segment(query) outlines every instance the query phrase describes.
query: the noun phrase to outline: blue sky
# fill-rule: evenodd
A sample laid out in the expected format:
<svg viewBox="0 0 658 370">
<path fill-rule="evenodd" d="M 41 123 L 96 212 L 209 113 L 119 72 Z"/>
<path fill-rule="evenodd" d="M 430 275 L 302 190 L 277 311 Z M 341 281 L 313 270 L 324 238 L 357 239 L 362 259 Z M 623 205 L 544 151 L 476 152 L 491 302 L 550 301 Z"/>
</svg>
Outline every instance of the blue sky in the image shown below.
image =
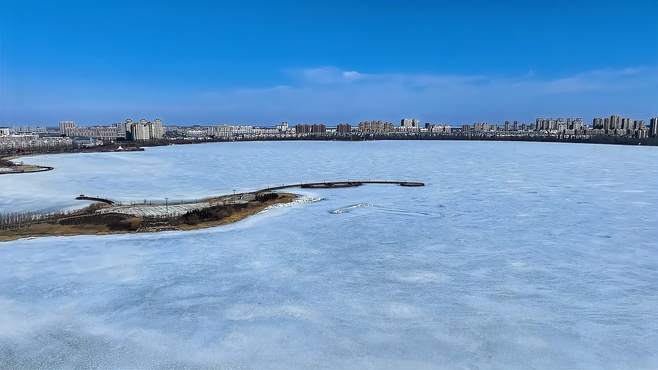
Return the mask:
<svg viewBox="0 0 658 370">
<path fill-rule="evenodd" d="M 358 1 L 172 1 L 166 2 L 114 1 L 0 1 L 0 124 L 52 124 L 68 118 L 85 124 L 115 122 L 127 117 L 159 117 L 168 123 L 215 123 L 234 122 L 272 124 L 279 121 L 352 122 L 364 119 L 399 120 L 402 116 L 417 117 L 424 121 L 453 122 L 532 120 L 538 116 L 584 116 L 617 113 L 643 119 L 658 114 L 658 1 L 648 1 Z"/>
</svg>

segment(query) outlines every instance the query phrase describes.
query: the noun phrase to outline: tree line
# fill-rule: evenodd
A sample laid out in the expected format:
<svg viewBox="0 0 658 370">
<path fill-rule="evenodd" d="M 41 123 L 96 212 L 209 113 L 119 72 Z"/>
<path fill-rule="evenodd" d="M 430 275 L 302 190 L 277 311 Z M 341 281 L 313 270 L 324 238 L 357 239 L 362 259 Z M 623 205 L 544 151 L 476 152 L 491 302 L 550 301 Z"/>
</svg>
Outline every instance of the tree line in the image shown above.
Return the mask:
<svg viewBox="0 0 658 370">
<path fill-rule="evenodd" d="M 34 224 L 56 219 L 73 214 L 76 211 L 57 211 L 55 212 L 50 212 L 46 213 L 42 212 L 18 212 L 0 213 L 0 230 L 13 230 L 28 227 Z"/>
</svg>

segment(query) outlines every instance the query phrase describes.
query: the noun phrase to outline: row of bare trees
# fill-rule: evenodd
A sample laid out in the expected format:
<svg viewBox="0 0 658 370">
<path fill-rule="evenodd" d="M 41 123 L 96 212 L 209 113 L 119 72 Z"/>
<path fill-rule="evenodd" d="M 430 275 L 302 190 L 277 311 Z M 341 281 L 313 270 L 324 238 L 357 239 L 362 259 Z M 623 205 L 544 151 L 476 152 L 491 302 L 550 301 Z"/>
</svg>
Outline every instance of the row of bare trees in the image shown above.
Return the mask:
<svg viewBox="0 0 658 370">
<path fill-rule="evenodd" d="M 20 212 L 0 213 L 0 230 L 13 230 L 28 227 L 34 224 L 51 220 L 55 220 L 72 214 L 76 211 L 58 211 L 56 212 Z"/>
</svg>

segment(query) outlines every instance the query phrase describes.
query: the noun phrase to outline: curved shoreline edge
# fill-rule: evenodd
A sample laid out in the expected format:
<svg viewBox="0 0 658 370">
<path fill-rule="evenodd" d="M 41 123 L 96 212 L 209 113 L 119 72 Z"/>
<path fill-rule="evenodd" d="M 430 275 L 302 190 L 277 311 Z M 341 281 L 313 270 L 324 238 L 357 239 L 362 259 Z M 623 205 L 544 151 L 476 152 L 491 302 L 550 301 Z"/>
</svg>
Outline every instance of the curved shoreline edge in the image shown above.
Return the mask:
<svg viewBox="0 0 658 370">
<path fill-rule="evenodd" d="M 34 165 L 21 163 L 21 164 L 14 163 L 13 160 L 16 157 L 4 157 L 0 156 L 0 175 L 16 174 L 33 173 L 41 172 L 50 171 L 54 169 L 54 167 L 48 166 Z"/>
<path fill-rule="evenodd" d="M 34 173 L 50 171 L 54 170 L 54 167 L 46 166 L 30 165 L 27 165 L 23 166 L 16 166 L 20 168 L 10 170 L 11 171 L 0 171 L 0 175 L 21 174 Z M 21 168 L 22 167 L 29 167 L 27 168 Z"/>
<path fill-rule="evenodd" d="M 414 181 L 365 180 L 301 183 L 270 187 L 251 192 L 240 193 L 206 198 L 194 201 L 172 203 L 148 202 L 137 204 L 123 204 L 107 198 L 80 196 L 75 199 L 96 201 L 92 205 L 70 213 L 38 214 L 33 213 L 0 215 L 0 243 L 26 238 L 56 236 L 97 235 L 197 230 L 234 223 L 256 214 L 273 205 L 291 203 L 301 196 L 294 193 L 280 192 L 280 190 L 291 188 L 314 189 L 335 189 L 361 186 L 365 184 L 393 184 L 405 187 L 422 187 L 425 183 Z"/>
</svg>

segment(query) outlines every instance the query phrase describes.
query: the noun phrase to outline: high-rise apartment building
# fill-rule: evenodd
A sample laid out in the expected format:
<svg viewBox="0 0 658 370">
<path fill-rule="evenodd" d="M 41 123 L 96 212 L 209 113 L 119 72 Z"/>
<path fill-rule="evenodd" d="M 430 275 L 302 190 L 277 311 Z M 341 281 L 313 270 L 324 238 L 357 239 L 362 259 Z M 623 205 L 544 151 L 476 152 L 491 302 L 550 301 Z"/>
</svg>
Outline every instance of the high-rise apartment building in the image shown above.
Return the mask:
<svg viewBox="0 0 658 370">
<path fill-rule="evenodd" d="M 340 134 L 349 134 L 351 131 L 351 125 L 349 124 L 338 124 L 336 128 L 336 132 Z"/>
<path fill-rule="evenodd" d="M 364 132 L 378 133 L 395 131 L 393 123 L 376 120 L 372 121 L 363 121 L 359 123 L 358 128 L 359 131 Z"/>
<path fill-rule="evenodd" d="M 650 121 L 649 136 L 654 137 L 658 137 L 658 117 L 654 117 L 650 119 Z"/>
<path fill-rule="evenodd" d="M 416 119 L 405 118 L 401 120 L 400 127 L 401 130 L 419 130 L 420 128 L 420 120 Z"/>
<path fill-rule="evenodd" d="M 580 129 L 584 126 L 582 118 L 578 117 L 571 117 L 567 118 L 536 118 L 535 129 L 537 131 L 551 131 L 555 132 L 567 130 L 576 130 Z"/>
<path fill-rule="evenodd" d="M 130 137 L 133 140 L 143 141 L 147 140 L 162 139 L 164 136 L 164 128 L 162 124 L 160 119 L 157 119 L 152 122 L 141 118 L 139 122 L 135 122 L 131 119 L 127 119 L 124 124 L 126 132 Z"/>
<path fill-rule="evenodd" d="M 601 118 L 593 118 L 592 123 L 592 128 L 597 129 L 603 129 L 603 119 Z"/>
<path fill-rule="evenodd" d="M 326 125 L 322 124 L 298 124 L 295 126 L 295 130 L 296 134 L 321 134 L 326 132 Z"/>
<path fill-rule="evenodd" d="M 61 135 L 67 136 L 71 136 L 71 132 L 76 128 L 75 122 L 73 121 L 60 121 L 59 124 L 59 131 Z"/>
<path fill-rule="evenodd" d="M 610 120 L 610 129 L 614 130 L 617 129 L 621 129 L 621 117 L 618 115 L 611 115 Z"/>
</svg>

